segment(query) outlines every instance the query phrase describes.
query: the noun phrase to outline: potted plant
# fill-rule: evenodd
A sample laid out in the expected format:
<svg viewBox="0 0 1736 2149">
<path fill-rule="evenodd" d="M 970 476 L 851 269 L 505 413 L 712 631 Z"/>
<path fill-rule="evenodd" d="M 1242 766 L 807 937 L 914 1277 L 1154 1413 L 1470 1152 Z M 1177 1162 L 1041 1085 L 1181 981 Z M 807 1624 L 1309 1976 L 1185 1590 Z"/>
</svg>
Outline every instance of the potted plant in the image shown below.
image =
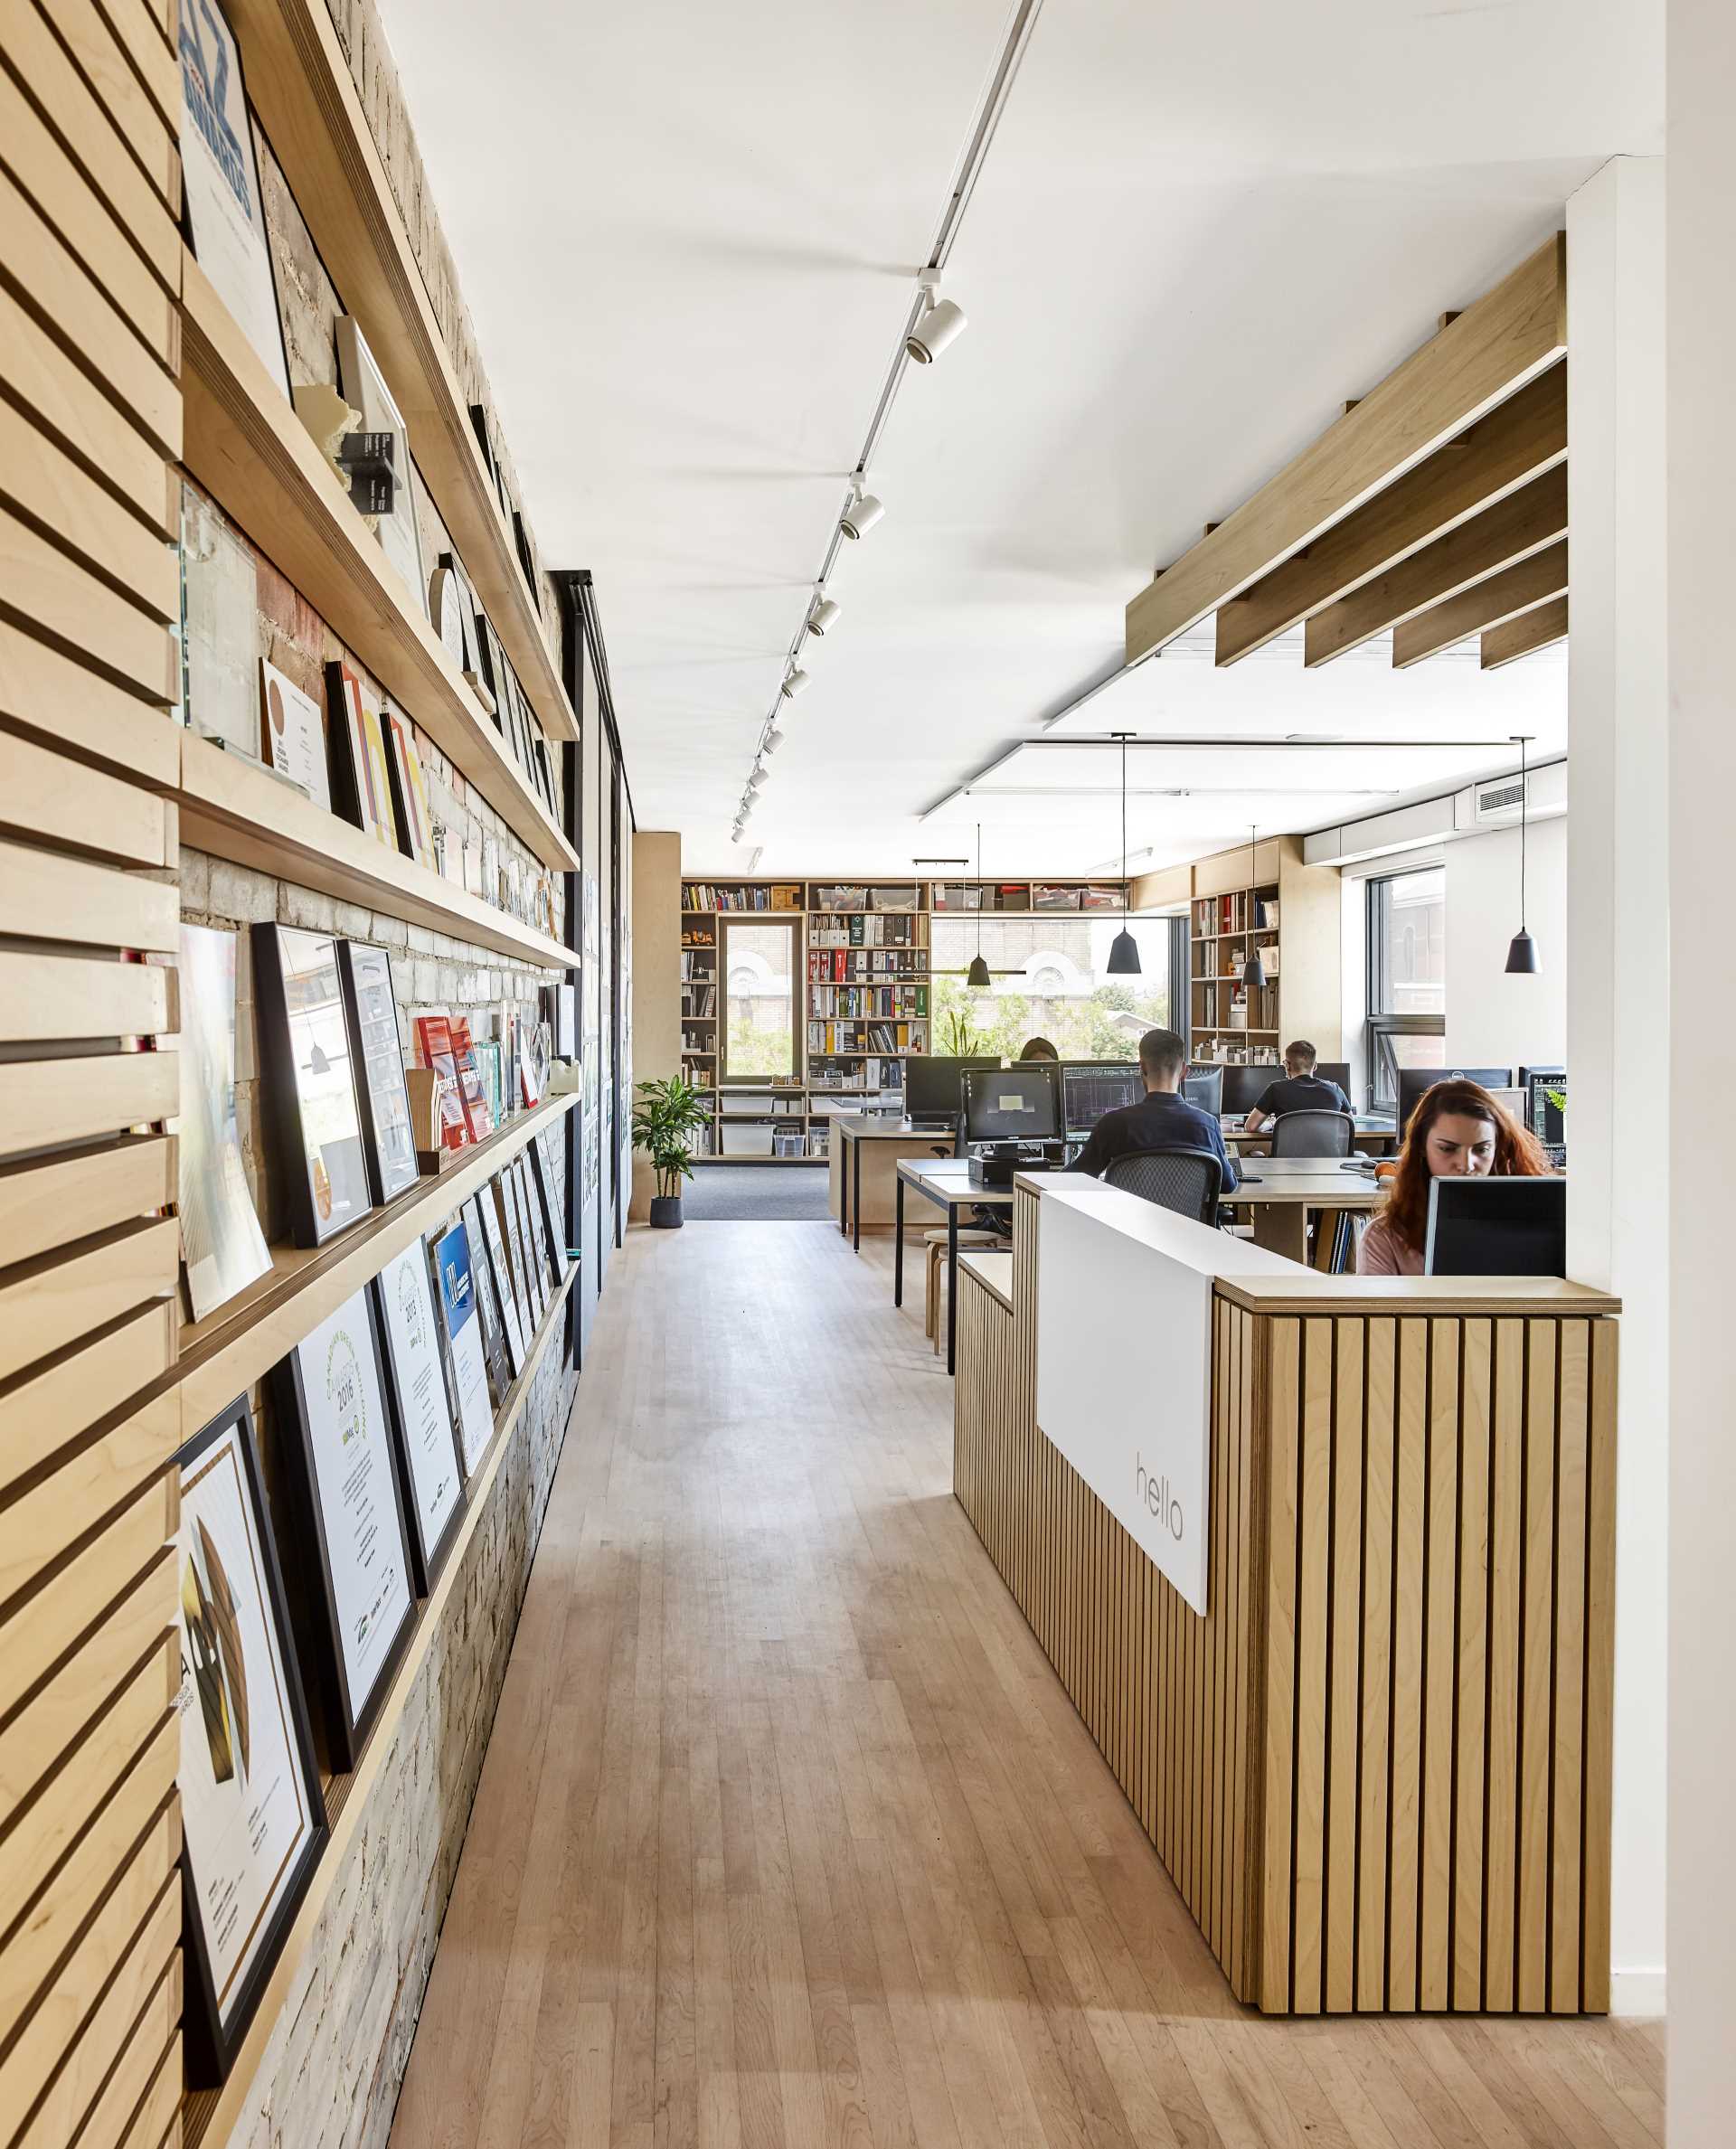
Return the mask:
<svg viewBox="0 0 1736 2149">
<path fill-rule="evenodd" d="M 653 1168 L 656 1190 L 650 1202 L 649 1223 L 655 1228 L 678 1228 L 683 1224 L 682 1183 L 693 1172 L 693 1152 L 688 1138 L 710 1119 L 709 1108 L 700 1092 L 681 1076 L 640 1081 L 636 1087 L 637 1102 L 631 1122 L 632 1147 L 646 1154 Z"/>
</svg>

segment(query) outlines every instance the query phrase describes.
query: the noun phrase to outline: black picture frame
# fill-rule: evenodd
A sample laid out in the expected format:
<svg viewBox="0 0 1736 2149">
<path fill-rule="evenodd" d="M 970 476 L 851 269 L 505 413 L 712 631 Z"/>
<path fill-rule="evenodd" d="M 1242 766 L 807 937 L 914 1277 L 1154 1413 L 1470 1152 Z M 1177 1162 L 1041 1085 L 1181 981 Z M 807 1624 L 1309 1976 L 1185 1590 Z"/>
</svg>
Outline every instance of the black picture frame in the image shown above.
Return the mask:
<svg viewBox="0 0 1736 2149">
<path fill-rule="evenodd" d="M 397 1028 L 395 986 L 389 950 L 371 942 L 336 941 L 337 960 L 352 1045 L 353 1067 L 362 1074 L 357 1089 L 371 1193 L 375 1203 L 382 1205 L 415 1184 L 420 1177 L 401 1038 Z M 375 958 L 384 966 L 385 1013 L 373 1006 L 378 988 L 366 974 Z M 402 1134 L 402 1154 L 392 1156 L 391 1129 L 394 1122 Z M 382 1024 L 390 1025 L 390 1042 L 373 1033 Z M 357 950 L 363 951 L 363 963 L 358 967 Z"/>
<path fill-rule="evenodd" d="M 293 1243 L 305 1249 L 323 1245 L 373 1211 L 354 1051 L 335 936 L 262 921 L 251 927 L 250 942 L 268 1103 L 289 1188 Z M 326 1022 L 323 1037 L 315 1034 L 308 1006 L 299 983 L 292 995 L 290 981 L 309 977 L 328 959 L 333 979 L 328 1005 L 335 1009 L 335 1030 Z M 317 1101 L 326 1130 L 316 1135 L 308 1126 L 306 1080 L 326 1085 Z M 335 1072 L 335 1059 L 342 1056 L 343 1072 Z"/>
<path fill-rule="evenodd" d="M 419 1502 L 402 1497 L 406 1489 L 414 1487 L 414 1469 L 403 1402 L 403 1381 L 384 1304 L 385 1271 L 375 1276 L 367 1286 L 379 1339 L 391 1434 L 401 1480 L 400 1495 L 406 1517 L 415 1594 L 422 1599 L 429 1596 L 448 1557 L 467 1506 L 468 1493 L 442 1342 L 442 1323 L 433 1297 L 433 1280 L 423 1241 L 418 1239 L 412 1251 L 431 1326 L 431 1345 L 445 1408 L 445 1419 L 457 1475 L 457 1495 L 447 1524 L 433 1545 L 424 1541 Z"/>
<path fill-rule="evenodd" d="M 529 1342 L 524 1334 L 509 1268 L 502 1268 L 508 1258 L 491 1185 L 486 1183 L 471 1197 L 476 1221 L 483 1233 L 482 1262 L 499 1319 L 505 1362 L 513 1381 L 520 1377 L 529 1358 Z M 469 1215 L 466 1213 L 467 1234 L 469 1238 Z M 492 1233 L 488 1228 L 491 1220 L 495 1227 Z"/>
<path fill-rule="evenodd" d="M 217 2088 L 228 2078 L 250 2030 L 292 1926 L 330 1840 L 317 1758 L 278 1550 L 269 1517 L 250 1406 L 244 1395 L 236 1399 L 179 1449 L 175 1463 L 181 1480 L 222 1438 L 233 1436 L 256 1550 L 259 1608 L 270 1626 L 283 1682 L 282 1699 L 292 1757 L 305 1798 L 309 1824 L 307 1841 L 278 1881 L 251 1961 L 237 1987 L 227 2018 L 217 1990 L 199 1895 L 197 1814 L 184 1806 L 181 1857 L 184 1941 L 187 1969 L 182 2012 L 188 2080 L 193 2088 Z"/>
<path fill-rule="evenodd" d="M 490 1256 L 476 1196 L 471 1195 L 460 1207 L 458 1214 L 466 1233 L 492 1403 L 497 1414 L 515 1375 L 511 1365 L 504 1324 L 495 1292 Z"/>
<path fill-rule="evenodd" d="M 528 1155 L 531 1176 L 535 1186 L 542 1220 L 557 1272 L 557 1285 L 564 1284 L 571 1258 L 565 1241 L 565 1233 L 557 1225 L 557 1209 L 548 1160 L 540 1142 L 534 1139 L 529 1145 Z"/>
<path fill-rule="evenodd" d="M 273 1368 L 271 1377 L 298 1546 L 300 1593 L 291 1599 L 292 1614 L 317 1673 L 327 1765 L 336 1773 L 354 1770 L 393 1684 L 418 1623 L 418 1602 L 410 1562 L 412 1529 L 405 1508 L 401 1452 L 387 1429 L 388 1476 L 406 1564 L 408 1605 L 370 1692 L 357 1710 L 352 1694 L 340 1639 L 334 1573 L 320 1494 L 317 1461 L 297 1344 Z M 374 1293 L 365 1287 L 354 1295 L 362 1307 L 382 1394 L 389 1384 Z"/>
</svg>

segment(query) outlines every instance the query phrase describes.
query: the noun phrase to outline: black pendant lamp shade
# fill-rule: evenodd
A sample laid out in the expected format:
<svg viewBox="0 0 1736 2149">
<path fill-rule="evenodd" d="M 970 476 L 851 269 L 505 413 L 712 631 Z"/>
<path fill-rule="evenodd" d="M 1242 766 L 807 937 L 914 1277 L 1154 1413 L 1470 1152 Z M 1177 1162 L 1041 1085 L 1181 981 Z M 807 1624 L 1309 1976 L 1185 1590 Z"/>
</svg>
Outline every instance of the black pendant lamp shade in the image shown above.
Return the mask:
<svg viewBox="0 0 1736 2149">
<path fill-rule="evenodd" d="M 1138 946 L 1126 921 L 1112 941 L 1106 966 L 1106 975 L 1119 976 L 1142 975 L 1142 969 Z M 1122 848 L 1122 877 L 1124 907 L 1127 899 L 1126 812 L 1126 748 L 1127 733 L 1118 734 L 1121 750 L 1120 787 Z"/>
<path fill-rule="evenodd" d="M 992 983 L 990 971 L 982 951 L 982 910 L 983 891 L 981 878 L 981 831 L 979 823 L 977 826 L 977 912 L 978 923 L 976 952 L 967 974 L 967 986 L 975 989 L 988 988 Z"/>
<path fill-rule="evenodd" d="M 1525 926 L 1525 864 L 1527 810 L 1525 747 L 1528 742 L 1528 736 L 1516 738 L 1521 749 L 1521 927 L 1511 941 L 1505 968 L 1507 974 L 1537 974 L 1541 967 L 1535 943 Z"/>
<path fill-rule="evenodd" d="M 1250 908 L 1249 933 L 1250 950 L 1242 969 L 1242 984 L 1250 990 L 1264 991 L 1268 982 L 1257 943 L 1259 905 L 1255 885 L 1257 875 L 1257 828 L 1250 826 L 1250 856 L 1249 901 Z"/>
</svg>

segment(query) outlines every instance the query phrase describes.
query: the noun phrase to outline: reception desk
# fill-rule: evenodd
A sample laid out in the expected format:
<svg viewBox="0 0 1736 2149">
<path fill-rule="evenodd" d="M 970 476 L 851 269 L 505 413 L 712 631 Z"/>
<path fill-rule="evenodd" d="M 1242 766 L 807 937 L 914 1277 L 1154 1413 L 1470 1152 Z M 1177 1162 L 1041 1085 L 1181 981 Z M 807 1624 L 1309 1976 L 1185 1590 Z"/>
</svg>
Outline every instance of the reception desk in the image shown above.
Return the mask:
<svg viewBox="0 0 1736 2149">
<path fill-rule="evenodd" d="M 1269 2012 L 1603 2012 L 1608 2005 L 1617 1301 L 1554 1279 L 1358 1279 L 1316 1275 L 1073 1174 L 1019 1181 L 1009 1266 L 961 1265 L 954 1489 L 1241 1999 Z M 1053 1204 L 1052 1242 L 1104 1274 L 1071 1278 L 1068 1301 L 1080 1362 L 1117 1357 L 1107 1404 L 1122 1422 L 1090 1462 L 1098 1491 L 1038 1425 L 1043 1212 Z M 1138 1479 L 1136 1451 L 1159 1429 L 1185 1444 L 1197 1429 L 1205 1479 L 1203 1616 L 1112 1511 Z M 1119 1327 L 1110 1268 L 1169 1261 L 1200 1279 L 1203 1400 L 1172 1381 L 1146 1327 Z M 1093 1398 L 1050 1381 L 1051 1410 L 1074 1415 Z"/>
</svg>

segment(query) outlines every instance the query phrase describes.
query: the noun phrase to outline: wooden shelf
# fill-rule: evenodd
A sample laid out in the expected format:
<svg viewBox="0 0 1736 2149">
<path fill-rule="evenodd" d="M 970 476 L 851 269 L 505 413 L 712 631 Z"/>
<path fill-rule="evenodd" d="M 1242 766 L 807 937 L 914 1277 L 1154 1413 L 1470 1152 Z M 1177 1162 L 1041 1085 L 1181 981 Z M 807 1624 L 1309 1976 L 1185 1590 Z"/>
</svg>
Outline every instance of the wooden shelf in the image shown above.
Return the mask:
<svg viewBox="0 0 1736 2149">
<path fill-rule="evenodd" d="M 266 553 L 542 862 L 561 871 L 578 871 L 579 859 L 435 635 L 416 596 L 408 591 L 339 481 L 195 261 L 184 259 L 183 326 L 184 460 L 194 477 Z"/>
<path fill-rule="evenodd" d="M 564 1094 L 515 1117 L 486 1141 L 460 1152 L 458 1161 L 437 1175 L 430 1175 L 320 1249 L 274 1248 L 272 1271 L 204 1320 L 182 1326 L 177 1361 L 152 1394 L 172 1387 L 179 1391 L 184 1440 L 199 1431 L 236 1395 L 247 1392 L 294 1346 L 439 1219 L 448 1215 L 528 1143 L 577 1104 L 577 1094 Z"/>
<path fill-rule="evenodd" d="M 222 2144 L 239 2117 L 261 2060 L 269 2048 L 280 2015 L 384 1762 L 393 1750 L 397 1730 L 450 1597 L 462 1575 L 468 1544 L 482 1522 L 502 1461 L 545 1354 L 562 1332 L 567 1298 L 580 1271 L 571 1263 L 543 1317 L 524 1370 L 504 1397 L 491 1440 L 468 1484 L 465 1510 L 429 1597 L 421 1602 L 409 1644 L 355 1769 L 324 1779 L 330 1835 L 231 2074 L 221 2089 L 197 2092 L 183 2100 L 181 2140 L 184 2149 L 195 2149 L 206 2140 Z"/>
<path fill-rule="evenodd" d="M 241 47 L 249 93 L 341 300 L 360 325 L 407 423 L 411 453 L 517 676 L 551 740 L 577 740 L 578 729 L 554 656 L 469 418 L 467 398 L 459 382 L 325 0 L 231 0 L 225 10 Z"/>
<path fill-rule="evenodd" d="M 567 971 L 576 960 L 571 950 L 395 851 L 244 760 L 189 732 L 181 740 L 180 835 L 184 845 L 551 970 Z"/>
</svg>

